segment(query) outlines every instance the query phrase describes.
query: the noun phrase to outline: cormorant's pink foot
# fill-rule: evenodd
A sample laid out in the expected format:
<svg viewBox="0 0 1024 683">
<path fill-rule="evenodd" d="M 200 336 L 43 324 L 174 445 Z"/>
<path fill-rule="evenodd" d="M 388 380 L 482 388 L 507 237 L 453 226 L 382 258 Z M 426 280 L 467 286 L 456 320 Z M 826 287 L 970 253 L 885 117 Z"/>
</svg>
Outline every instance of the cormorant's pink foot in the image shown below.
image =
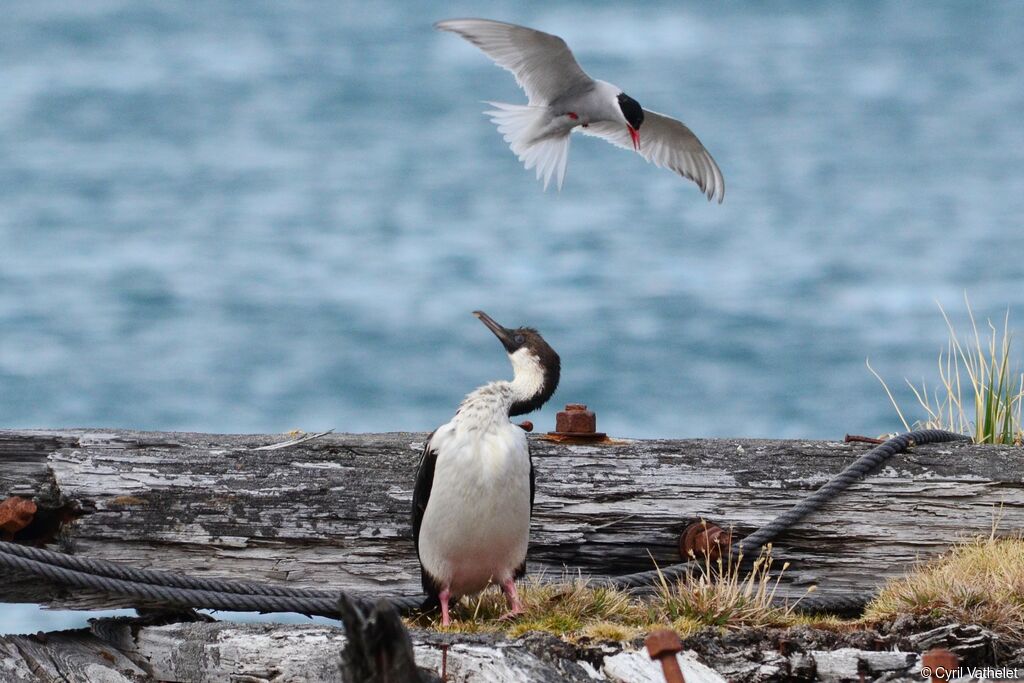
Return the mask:
<svg viewBox="0 0 1024 683">
<path fill-rule="evenodd" d="M 442 626 L 446 627 L 450 625 L 451 621 L 450 617 L 449 608 L 450 591 L 446 589 L 441 591 L 438 597 L 440 604 L 442 615 Z"/>
<path fill-rule="evenodd" d="M 501 583 L 501 588 L 506 597 L 510 607 L 510 611 L 501 616 L 499 620 L 504 621 L 514 619 L 520 615 L 525 611 L 521 601 L 520 601 L 515 584 L 514 579 L 510 578 Z"/>
</svg>

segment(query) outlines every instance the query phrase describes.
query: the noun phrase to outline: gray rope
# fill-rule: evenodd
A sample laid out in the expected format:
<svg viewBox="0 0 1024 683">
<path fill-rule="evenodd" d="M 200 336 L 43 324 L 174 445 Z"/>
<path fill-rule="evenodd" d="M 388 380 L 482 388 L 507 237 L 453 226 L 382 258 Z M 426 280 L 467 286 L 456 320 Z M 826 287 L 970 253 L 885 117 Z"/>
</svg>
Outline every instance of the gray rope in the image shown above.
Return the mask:
<svg viewBox="0 0 1024 683">
<path fill-rule="evenodd" d="M 279 586 L 255 582 L 209 577 L 199 578 L 173 572 L 135 568 L 108 561 L 86 558 L 0 541 L 0 565 L 47 578 L 59 584 L 122 595 L 146 601 L 175 606 L 237 611 L 292 612 L 338 617 L 337 601 L 342 592 Z M 731 547 L 734 556 L 759 549 L 797 522 L 816 511 L 851 485 L 912 445 L 966 440 L 962 435 L 939 430 L 919 430 L 892 438 L 865 454 L 816 491 L 764 526 Z M 633 589 L 679 578 L 692 569 L 695 563 L 691 561 L 656 570 L 641 572 L 605 579 L 597 579 L 593 583 L 623 589 Z M 854 599 L 816 596 L 801 601 L 802 611 L 852 611 L 864 605 Z M 421 606 L 422 596 L 402 596 L 387 599 L 400 611 L 409 612 Z"/>
<path fill-rule="evenodd" d="M 290 612 L 337 617 L 335 606 L 342 592 L 337 591 L 300 588 L 255 582 L 211 577 L 198 578 L 175 572 L 142 569 L 104 560 L 93 559 L 7 542 L 0 542 L 0 565 L 45 577 L 59 584 L 131 596 L 178 606 L 239 611 Z M 411 612 L 422 603 L 421 596 L 403 596 L 387 599 L 398 611 Z"/>
<path fill-rule="evenodd" d="M 338 591 L 299 588 L 259 582 L 209 577 L 195 577 L 176 572 L 136 568 L 123 564 L 52 551 L 13 543 L 0 543 L 0 553 L 15 555 L 38 562 L 83 573 L 131 582 L 217 592 L 288 597 L 337 598 Z"/>
<path fill-rule="evenodd" d="M 942 430 L 916 430 L 890 439 L 867 452 L 814 492 L 777 517 L 748 536 L 733 544 L 729 550 L 732 557 L 751 556 L 799 521 L 819 510 L 857 481 L 875 471 L 894 456 L 914 445 L 971 440 L 962 435 Z M 699 560 L 690 561 L 659 569 L 614 577 L 604 580 L 605 585 L 628 590 L 659 583 L 662 579 L 674 582 L 699 566 Z M 796 605 L 797 610 L 804 613 L 818 613 L 827 612 L 847 614 L 862 611 L 871 597 L 811 595 L 803 597 Z"/>
<path fill-rule="evenodd" d="M 0 551 L 0 563 L 7 567 L 49 579 L 59 584 L 125 596 L 162 605 L 236 611 L 277 612 L 291 612 L 337 617 L 337 593 L 334 598 L 324 598 L 257 595 L 191 589 L 117 579 L 73 570 L 6 553 Z"/>
<path fill-rule="evenodd" d="M 860 615 L 873 596 L 846 596 L 836 595 L 832 596 L 812 594 L 801 598 L 792 606 L 796 612 L 804 614 L 818 614 L 827 613 L 837 615 Z M 784 600 L 776 598 L 773 605 L 786 608 L 792 601 Z"/>
<path fill-rule="evenodd" d="M 875 471 L 894 456 L 907 450 L 912 445 L 971 440 L 963 435 L 941 430 L 917 430 L 891 438 L 867 452 L 814 492 L 797 503 L 791 508 L 743 539 L 732 545 L 730 551 L 734 557 L 744 554 L 748 556 L 774 540 L 781 533 L 807 516 L 817 511 L 863 477 Z M 680 578 L 695 565 L 691 561 L 667 567 L 605 579 L 606 584 L 617 588 L 628 589 L 653 584 L 660 581 L 662 575 L 667 580 Z"/>
</svg>

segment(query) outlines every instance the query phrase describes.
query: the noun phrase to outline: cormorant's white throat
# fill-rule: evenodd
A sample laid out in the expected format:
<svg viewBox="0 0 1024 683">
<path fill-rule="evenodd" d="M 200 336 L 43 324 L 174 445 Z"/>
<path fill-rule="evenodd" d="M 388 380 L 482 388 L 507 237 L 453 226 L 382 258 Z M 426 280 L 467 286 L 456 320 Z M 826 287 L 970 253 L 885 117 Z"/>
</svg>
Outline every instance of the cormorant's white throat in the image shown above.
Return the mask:
<svg viewBox="0 0 1024 683">
<path fill-rule="evenodd" d="M 513 380 L 490 382 L 467 395 L 452 420 L 435 430 L 425 444 L 413 496 L 413 529 L 427 602 L 441 607 L 443 625 L 450 624 L 449 601 L 481 590 L 491 583 L 500 585 L 510 604 L 509 616 L 522 612 L 514 581 L 524 575 L 530 520 L 534 496 L 534 474 L 525 432 L 511 423 L 509 417 L 532 411 L 548 400 L 557 387 L 560 371 L 560 358 L 535 329 L 528 328 L 506 329 L 480 310 L 474 314 L 492 331 L 506 349 L 513 367 Z"/>
</svg>

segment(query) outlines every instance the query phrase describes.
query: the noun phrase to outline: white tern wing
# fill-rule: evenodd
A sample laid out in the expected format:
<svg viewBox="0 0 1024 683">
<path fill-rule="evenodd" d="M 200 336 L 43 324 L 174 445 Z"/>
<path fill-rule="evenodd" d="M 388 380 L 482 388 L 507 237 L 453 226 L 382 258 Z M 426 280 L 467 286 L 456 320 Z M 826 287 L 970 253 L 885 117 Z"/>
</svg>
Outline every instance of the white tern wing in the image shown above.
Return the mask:
<svg viewBox="0 0 1024 683">
<path fill-rule="evenodd" d="M 643 123 L 640 130 L 640 154 L 648 161 L 659 167 L 667 168 L 696 183 L 710 201 L 717 196 L 719 204 L 724 200 L 725 185 L 723 176 L 716 162 L 697 137 L 686 125 L 676 119 L 645 109 Z M 627 128 L 621 124 L 603 121 L 591 123 L 588 127 L 576 127 L 579 132 L 600 137 L 611 143 L 626 149 L 633 150 L 633 143 Z"/>
<path fill-rule="evenodd" d="M 454 19 L 437 22 L 435 28 L 456 33 L 478 47 L 499 65 L 512 73 L 529 98 L 530 105 L 545 105 L 567 92 L 586 90 L 593 86 L 593 81 L 580 67 L 564 40 L 554 35 L 512 24 L 482 19 Z"/>
</svg>

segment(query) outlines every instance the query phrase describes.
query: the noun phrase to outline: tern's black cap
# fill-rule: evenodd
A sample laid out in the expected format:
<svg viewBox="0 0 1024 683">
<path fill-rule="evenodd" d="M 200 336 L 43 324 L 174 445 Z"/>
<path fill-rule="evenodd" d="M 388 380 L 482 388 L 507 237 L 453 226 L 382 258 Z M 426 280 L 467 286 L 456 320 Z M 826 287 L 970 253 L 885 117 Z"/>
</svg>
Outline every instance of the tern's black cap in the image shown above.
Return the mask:
<svg viewBox="0 0 1024 683">
<path fill-rule="evenodd" d="M 620 93 L 617 97 L 620 107 L 626 120 L 634 129 L 639 130 L 644 120 L 644 111 L 638 102 L 624 93 Z"/>
</svg>

